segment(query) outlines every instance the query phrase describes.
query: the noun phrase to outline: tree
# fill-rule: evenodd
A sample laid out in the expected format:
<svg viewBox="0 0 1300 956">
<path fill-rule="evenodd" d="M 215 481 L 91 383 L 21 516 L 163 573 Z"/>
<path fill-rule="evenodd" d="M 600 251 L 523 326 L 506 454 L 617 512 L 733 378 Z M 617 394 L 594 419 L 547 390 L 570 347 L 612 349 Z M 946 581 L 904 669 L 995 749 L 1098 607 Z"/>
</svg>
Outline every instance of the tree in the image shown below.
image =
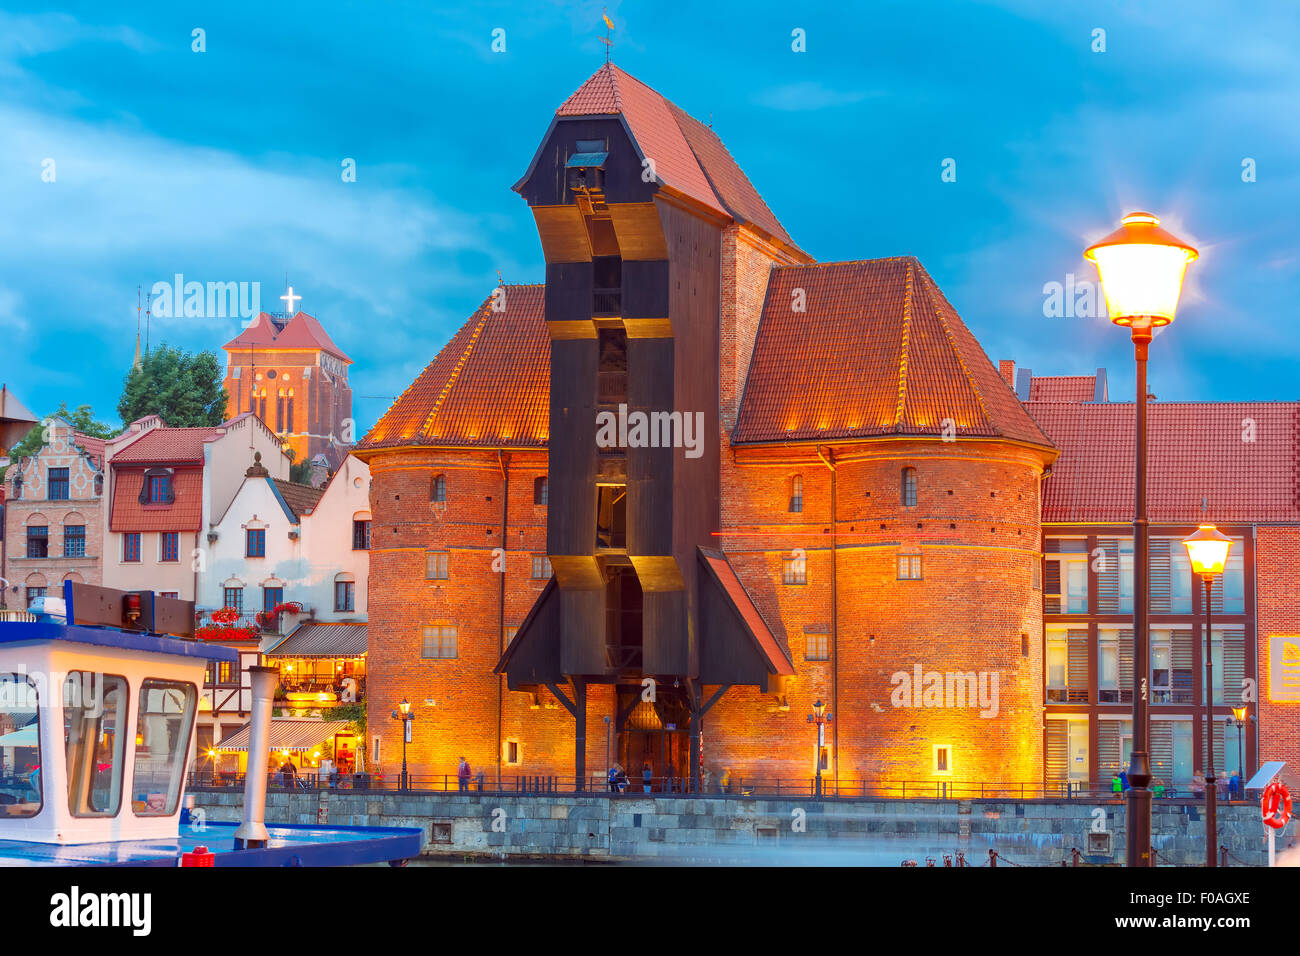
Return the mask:
<svg viewBox="0 0 1300 956">
<path fill-rule="evenodd" d="M 12 460 L 36 454 L 47 444 L 48 434 L 47 422 L 54 418 L 60 418 L 70 423 L 75 430 L 91 437 L 108 439 L 120 433 L 110 426 L 95 419 L 91 405 L 85 404 L 78 406 L 75 411 L 70 411 L 64 400 L 55 412 L 43 419 L 9 452 Z"/>
<path fill-rule="evenodd" d="M 126 378 L 117 411 L 125 424 L 156 413 L 170 427 L 197 427 L 218 425 L 226 419 L 227 395 L 221 383 L 221 369 L 216 355 L 209 350 L 193 354 L 164 344 L 149 352 L 138 369 L 134 367 Z"/>
</svg>

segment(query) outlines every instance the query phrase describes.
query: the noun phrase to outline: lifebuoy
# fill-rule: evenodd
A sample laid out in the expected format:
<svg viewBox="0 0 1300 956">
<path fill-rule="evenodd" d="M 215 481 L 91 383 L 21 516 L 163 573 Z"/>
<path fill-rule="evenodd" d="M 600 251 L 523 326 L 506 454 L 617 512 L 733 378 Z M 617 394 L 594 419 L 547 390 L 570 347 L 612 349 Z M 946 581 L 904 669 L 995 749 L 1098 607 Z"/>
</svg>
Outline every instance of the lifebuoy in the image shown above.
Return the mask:
<svg viewBox="0 0 1300 956">
<path fill-rule="evenodd" d="M 1280 781 L 1274 781 L 1267 786 L 1263 792 L 1261 800 L 1261 810 L 1264 824 L 1275 829 L 1280 829 L 1286 826 L 1292 816 L 1292 802 L 1287 788 Z"/>
</svg>

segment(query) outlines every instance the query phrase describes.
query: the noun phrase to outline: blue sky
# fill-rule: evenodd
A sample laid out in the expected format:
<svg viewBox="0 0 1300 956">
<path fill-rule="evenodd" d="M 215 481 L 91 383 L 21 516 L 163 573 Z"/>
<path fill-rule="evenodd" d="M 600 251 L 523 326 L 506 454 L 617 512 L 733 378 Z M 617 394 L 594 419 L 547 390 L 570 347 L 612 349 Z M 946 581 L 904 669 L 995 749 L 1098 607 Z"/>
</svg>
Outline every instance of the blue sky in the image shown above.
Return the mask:
<svg viewBox="0 0 1300 956">
<path fill-rule="evenodd" d="M 368 428 L 503 276 L 509 282 L 542 281 L 541 250 L 525 203 L 509 189 L 526 167 L 556 107 L 602 63 L 601 6 L 615 19 L 615 62 L 716 129 L 795 240 L 821 261 L 912 254 L 920 257 L 993 359 L 1011 358 L 1043 375 L 1110 370 L 1112 397 L 1132 394 L 1131 346 L 1104 318 L 1044 316 L 1044 283 L 1095 277 L 1080 251 L 1132 208 L 1148 209 L 1199 247 L 1177 322 L 1154 345 L 1150 388 L 1163 400 L 1296 400 L 1300 273 L 1300 63 L 1294 55 L 1300 15 L 1290 1 L 1241 6 L 1208 2 L 1055 4 L 1040 2 L 691 5 L 641 2 L 439 4 L 415 2 L 54 5 L 0 0 L 0 333 L 6 346 L 0 377 L 39 415 L 66 399 L 116 422 L 115 407 L 134 347 L 137 287 L 172 279 L 261 282 L 263 308 L 278 308 L 285 276 L 354 362 L 351 377 L 359 425 Z M 217 350 L 238 331 L 238 319 L 155 319 L 151 341 Z M 341 181 L 342 159 L 356 159 L 357 182 Z M 206 53 L 191 51 L 193 29 L 206 30 Z M 806 30 L 806 52 L 791 51 L 793 29 Z M 956 160 L 956 182 L 941 182 L 941 163 Z M 55 159 L 55 182 L 42 182 L 43 160 Z M 505 30 L 505 53 L 490 49 L 496 28 Z M 1257 181 L 1242 182 L 1245 159 L 1254 160 Z M 1105 30 L 1105 52 L 1093 52 L 1095 29 Z"/>
</svg>

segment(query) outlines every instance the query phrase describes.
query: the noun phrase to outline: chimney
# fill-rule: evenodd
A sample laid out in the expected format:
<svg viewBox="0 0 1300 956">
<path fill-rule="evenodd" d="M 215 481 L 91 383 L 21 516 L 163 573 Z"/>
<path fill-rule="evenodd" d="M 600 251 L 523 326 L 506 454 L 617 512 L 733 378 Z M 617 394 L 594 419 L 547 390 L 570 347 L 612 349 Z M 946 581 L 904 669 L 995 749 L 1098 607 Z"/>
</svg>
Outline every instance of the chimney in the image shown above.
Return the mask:
<svg viewBox="0 0 1300 956">
<path fill-rule="evenodd" d="M 275 667 L 255 666 L 248 667 L 251 685 L 251 722 L 245 786 L 243 819 L 234 836 L 237 849 L 264 847 L 270 838 L 264 823 L 269 755 L 271 710 L 279 672 Z"/>
<path fill-rule="evenodd" d="M 1022 402 L 1030 400 L 1032 373 L 1031 369 L 1025 368 L 1018 369 L 1017 382 L 1015 389 L 1017 396 Z"/>
<path fill-rule="evenodd" d="M 998 364 L 999 371 L 1002 377 L 1014 391 L 1015 386 L 1015 360 L 1000 360 Z"/>
<path fill-rule="evenodd" d="M 1105 368 L 1098 368 L 1096 373 L 1093 402 L 1109 402 L 1108 396 L 1107 373 Z"/>
</svg>

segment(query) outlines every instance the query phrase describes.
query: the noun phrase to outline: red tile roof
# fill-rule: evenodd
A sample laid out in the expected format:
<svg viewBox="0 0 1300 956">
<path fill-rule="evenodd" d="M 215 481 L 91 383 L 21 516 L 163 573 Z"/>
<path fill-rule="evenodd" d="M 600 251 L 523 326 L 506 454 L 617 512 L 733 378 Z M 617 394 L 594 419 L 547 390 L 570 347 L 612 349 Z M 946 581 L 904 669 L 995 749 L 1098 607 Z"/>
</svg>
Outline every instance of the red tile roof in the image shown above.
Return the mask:
<svg viewBox="0 0 1300 956">
<path fill-rule="evenodd" d="M 234 339 L 222 347 L 227 350 L 239 350 L 251 348 L 267 349 L 272 348 L 322 350 L 330 353 L 347 363 L 351 363 L 351 359 L 335 344 L 317 320 L 309 314 L 299 311 L 280 329 L 266 312 L 262 312 Z"/>
<path fill-rule="evenodd" d="M 96 459 L 102 463 L 104 456 L 106 439 L 93 437 L 79 432 L 74 432 L 74 442 L 78 445 L 91 457 Z"/>
<path fill-rule="evenodd" d="M 110 522 L 110 532 L 200 531 L 202 522 L 202 468 L 176 468 L 171 481 L 175 501 L 169 505 L 145 505 L 140 503 L 139 496 L 147 467 L 115 469 Z"/>
<path fill-rule="evenodd" d="M 656 176 L 664 184 L 737 221 L 753 225 L 797 251 L 794 243 L 715 133 L 643 83 L 612 64 L 605 64 L 557 109 L 557 116 L 623 115 L 640 155 L 654 160 Z"/>
<path fill-rule="evenodd" d="M 550 347 L 544 316 L 544 285 L 506 285 L 503 311 L 494 312 L 490 296 L 353 450 L 361 457 L 373 449 L 408 446 L 546 447 L 549 429 Z"/>
<path fill-rule="evenodd" d="M 700 555 L 717 578 L 733 607 L 745 623 L 767 665 L 770 674 L 793 675 L 795 671 L 788 653 L 783 645 L 772 632 L 726 557 L 719 552 L 700 548 Z"/>
<path fill-rule="evenodd" d="M 168 464 L 186 462 L 202 462 L 205 443 L 218 437 L 224 432 L 218 427 L 173 428 L 164 426 L 151 429 L 114 454 L 110 462 L 115 466 L 130 464 Z"/>
<path fill-rule="evenodd" d="M 324 493 L 325 489 L 281 479 L 271 478 L 270 480 L 286 505 L 292 512 L 295 517 L 301 517 L 312 513 Z"/>
<path fill-rule="evenodd" d="M 1300 403 L 1154 403 L 1149 406 L 1148 506 L 1150 521 L 1169 524 L 1300 521 Z M 1133 519 L 1134 475 L 1134 405 L 1130 403 L 1059 403 L 1031 402 L 1025 406 L 1062 451 L 1043 485 L 1043 522 L 1127 523 Z"/>
<path fill-rule="evenodd" d="M 953 420 L 956 437 L 1002 437 L 1047 446 L 1051 445 L 917 259 L 897 258 L 776 268 L 772 273 L 733 441 L 737 443 L 797 440 L 825 440 L 884 435 L 941 435 L 945 419 Z M 793 310 L 802 289 L 806 311 Z"/>
<path fill-rule="evenodd" d="M 1082 376 L 1033 376 L 1030 381 L 1029 400 L 1049 402 L 1090 402 L 1094 400 L 1097 378 L 1095 374 Z"/>
</svg>

